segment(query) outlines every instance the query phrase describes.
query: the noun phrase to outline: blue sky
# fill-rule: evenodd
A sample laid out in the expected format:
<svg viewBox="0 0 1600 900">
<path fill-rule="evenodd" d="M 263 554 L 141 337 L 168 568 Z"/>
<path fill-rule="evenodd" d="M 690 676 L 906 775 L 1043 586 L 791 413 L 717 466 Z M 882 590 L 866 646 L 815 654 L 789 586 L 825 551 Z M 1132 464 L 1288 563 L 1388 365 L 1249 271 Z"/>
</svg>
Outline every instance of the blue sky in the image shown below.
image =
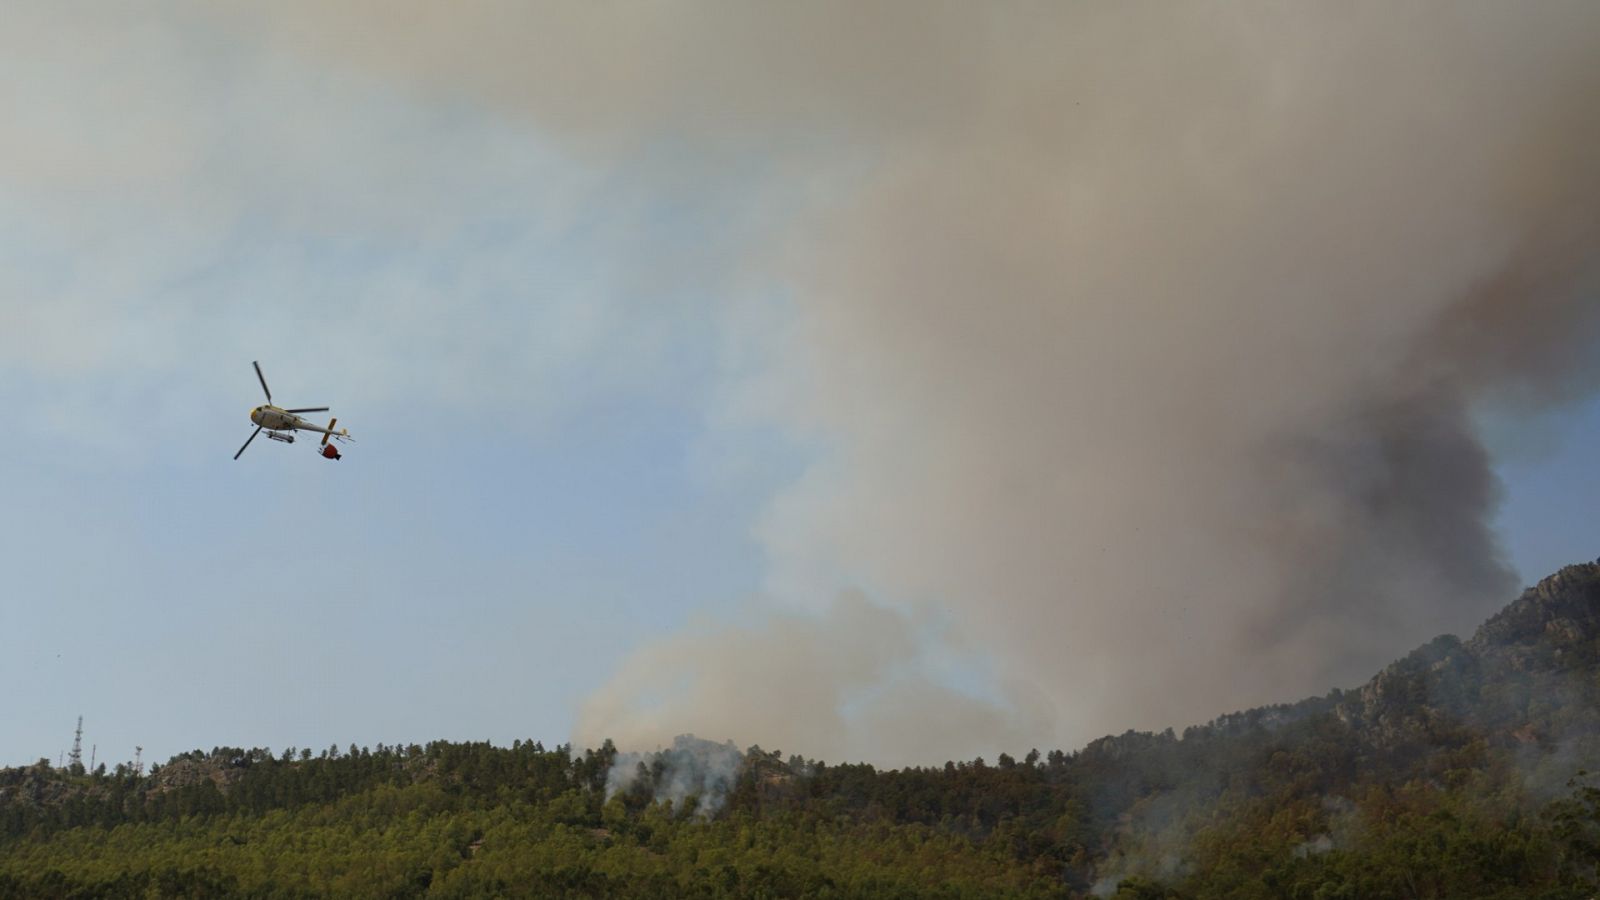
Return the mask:
<svg viewBox="0 0 1600 900">
<path fill-rule="evenodd" d="M 1503 462 L 1497 467 L 1505 488 L 1504 501 L 1497 521 L 1508 555 L 1525 582 L 1530 584 L 1566 565 L 1600 559 L 1593 511 L 1596 499 L 1600 497 L 1600 485 L 1593 448 L 1600 443 L 1600 402 L 1591 399 L 1550 417 L 1521 439 L 1507 438 Z"/>
<path fill-rule="evenodd" d="M 641 639 L 738 602 L 758 587 L 760 559 L 749 530 L 764 495 L 797 464 L 772 433 L 710 436 L 706 421 L 718 363 L 713 304 L 693 285 L 626 258 L 701 252 L 719 237 L 708 206 L 660 190 L 643 197 L 625 170 L 597 173 L 550 153 L 531 128 L 455 103 L 427 104 L 334 72 L 316 71 L 179 22 L 124 41 L 90 29 L 116 49 L 95 67 L 74 54 L 48 52 L 8 63 L 44 125 L 18 153 L 32 165 L 9 177 L 0 211 L 9 284 L 0 398 L 17 414 L 0 535 L 12 584 L 0 615 L 0 676 L 31 687 L 10 706 L 0 742 L 7 763 L 30 761 L 63 750 L 58 719 L 82 714 L 101 760 L 156 759 L 202 744 L 316 746 L 443 737 L 565 741 L 576 703 Z M 330 405 L 357 438 L 339 464 L 317 459 L 306 438 L 291 447 L 258 439 L 237 463 L 229 458 L 252 430 L 246 413 L 263 400 L 249 364 L 259 358 L 280 404 Z M 728 439 L 747 444 L 733 473 L 718 464 Z M 56 166 L 51 141 L 83 155 Z M 99 81 L 120 66 L 123 88 Z"/>
<path fill-rule="evenodd" d="M 1097 671 L 1128 674 L 1081 648 L 1120 645 L 1090 610 L 1059 652 L 1033 643 L 1060 622 L 1018 600 L 1015 631 L 987 624 L 1015 593 L 1074 594 L 1077 566 L 1122 539 L 1129 559 L 1166 557 L 1220 597 L 1260 548 L 1221 541 L 1217 569 L 1195 570 L 1174 541 L 1136 533 L 1150 520 L 1191 521 L 1168 487 L 1189 478 L 1137 431 L 1082 458 L 1151 466 L 1151 492 L 1129 491 L 1126 518 L 1099 510 L 1098 472 L 1055 473 L 1084 442 L 1132 422 L 1159 422 L 1183 457 L 1189 420 L 1163 398 L 1212 357 L 1174 349 L 1178 376 L 1093 389 L 1014 390 L 1033 375 L 1082 383 L 1097 345 L 1139 335 L 1114 358 L 1139 358 L 1169 330 L 1205 348 L 1205 320 L 1139 322 L 1093 300 L 1074 312 L 1058 344 L 1051 315 L 970 317 L 939 292 L 1020 272 L 1018 292 L 1061 277 L 1031 242 L 1058 225 L 1085 284 L 1144 283 L 1148 260 L 1094 234 L 1135 235 L 1174 257 L 1211 246 L 1165 235 L 1149 216 L 1186 207 L 1063 177 L 1066 214 L 1036 171 L 1045 150 L 1079 154 L 1115 188 L 1121 147 L 1145 125 L 1116 113 L 1088 137 L 1027 128 L 1015 143 L 967 138 L 972 123 L 1022 114 L 1038 72 L 977 54 L 1000 73 L 946 71 L 937 54 L 907 52 L 907 66 L 883 66 L 870 28 L 856 40 L 821 11 L 817 35 L 839 34 L 839 68 L 783 89 L 705 75 L 689 38 L 645 96 L 681 115 L 663 125 L 647 104 L 606 96 L 617 60 L 589 71 L 591 90 L 557 91 L 536 59 L 527 88 L 457 54 L 415 52 L 401 26 L 375 26 L 372 52 L 337 43 L 346 18 L 302 8 L 264 24 L 195 8 L 22 5 L 0 40 L 0 75 L 12 104 L 0 138 L 0 398 L 10 421 L 0 520 L 0 679 L 13 687 L 0 728 L 0 765 L 64 753 L 79 714 L 100 761 L 159 760 L 192 748 L 571 738 L 587 706 L 613 711 L 703 670 L 728 683 L 686 704 L 794 704 L 775 724 L 749 712 L 683 722 L 748 744 L 777 733 L 807 755 L 891 753 L 920 741 L 952 756 L 984 749 L 970 722 L 1018 742 L 1083 736 L 1036 722 L 1074 704 L 1049 685 L 1047 657 L 1078 654 Z M 1498 535 L 1523 582 L 1600 554 L 1593 520 L 1600 407 L 1578 383 L 1575 402 L 1527 418 L 1481 422 L 1503 489 Z M 1290 363 L 1280 413 L 1226 410 L 1248 434 L 1257 414 L 1288 430 L 1336 420 L 1366 374 L 1302 375 L 1298 360 L 1362 341 L 1380 371 L 1414 333 L 1376 304 L 1346 334 L 1310 312 L 1260 327 Z M 355 437 L 341 462 L 260 439 L 235 463 L 260 396 L 253 359 L 284 406 L 328 405 Z M 1344 515 L 1337 484 L 1305 489 L 1308 530 Z M 921 229 L 948 208 L 970 209 L 957 250 Z M 1423 641 L 1435 615 L 1369 649 L 1375 658 Z M 739 111 L 729 122 L 697 119 L 707 90 Z M 437 39 L 494 41 L 464 14 Z M 1270 243 L 1276 230 L 1244 211 L 1233 226 Z M 1140 109 L 1141 80 L 1128 79 L 1112 109 Z M 981 88 L 920 91 L 918 79 L 969 79 Z M 805 53 L 769 60 L 775 71 L 808 73 Z M 1196 282 L 1236 288 L 1249 280 L 1197 270 Z M 1094 58 L 1059 77 L 1093 84 Z M 1205 454 L 1235 450 L 1232 437 L 1193 444 Z M 1467 264 L 1438 279 L 1454 285 L 1482 274 Z M 1129 707 L 1129 727 L 1169 714 Z M 769 61 L 734 40 L 733 62 Z M 1464 235 L 1500 252 L 1491 228 Z M 1005 236 L 1019 209 L 1039 220 Z M 1097 414 L 1125 393 L 1131 413 Z M 1270 695 L 1215 693 L 1220 704 Z M 301 31 L 335 34 L 329 50 Z"/>
</svg>

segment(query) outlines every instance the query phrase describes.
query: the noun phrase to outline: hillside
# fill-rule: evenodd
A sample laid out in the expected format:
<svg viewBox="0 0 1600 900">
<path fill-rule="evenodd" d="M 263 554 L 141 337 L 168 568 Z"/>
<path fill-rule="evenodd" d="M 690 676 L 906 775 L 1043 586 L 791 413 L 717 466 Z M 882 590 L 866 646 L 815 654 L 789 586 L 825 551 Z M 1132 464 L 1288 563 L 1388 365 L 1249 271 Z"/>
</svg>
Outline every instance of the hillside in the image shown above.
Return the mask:
<svg viewBox="0 0 1600 900">
<path fill-rule="evenodd" d="M 46 764 L 0 771 L 0 896 L 584 896 L 1227 897 L 1585 897 L 1600 885 L 1600 791 L 1579 771 L 1600 766 L 1600 564 L 1567 567 L 1527 591 L 1465 640 L 1442 636 L 1395 662 L 1358 688 L 1290 704 L 1234 713 L 1177 734 L 1125 733 L 1081 748 L 888 772 L 684 738 L 664 752 L 639 756 L 518 741 L 512 747 L 451 743 L 322 751 L 221 748 L 184 754 L 146 773 L 65 771 Z"/>
</svg>

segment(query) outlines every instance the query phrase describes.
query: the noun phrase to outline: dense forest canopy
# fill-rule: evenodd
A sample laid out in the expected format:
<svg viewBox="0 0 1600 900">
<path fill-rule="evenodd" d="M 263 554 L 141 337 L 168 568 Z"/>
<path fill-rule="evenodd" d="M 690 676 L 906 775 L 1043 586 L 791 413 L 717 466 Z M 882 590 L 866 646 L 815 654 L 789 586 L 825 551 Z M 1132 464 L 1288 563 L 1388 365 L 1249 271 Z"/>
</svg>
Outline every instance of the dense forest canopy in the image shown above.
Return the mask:
<svg viewBox="0 0 1600 900">
<path fill-rule="evenodd" d="M 254 896 L 897 897 L 1519 897 L 1580 898 L 1600 889 L 1600 781 L 1583 770 L 1600 767 L 1600 565 L 1571 566 L 1527 592 L 1466 641 L 1443 636 L 1393 664 L 1362 687 L 1292 704 L 1234 713 L 1185 731 L 1108 736 L 1072 753 L 1055 750 L 890 771 L 684 737 L 656 753 L 624 754 L 611 744 L 583 750 L 531 741 L 281 750 L 221 747 L 184 753 L 145 772 L 129 767 L 36 765 L 0 771 L 0 897 Z"/>
</svg>

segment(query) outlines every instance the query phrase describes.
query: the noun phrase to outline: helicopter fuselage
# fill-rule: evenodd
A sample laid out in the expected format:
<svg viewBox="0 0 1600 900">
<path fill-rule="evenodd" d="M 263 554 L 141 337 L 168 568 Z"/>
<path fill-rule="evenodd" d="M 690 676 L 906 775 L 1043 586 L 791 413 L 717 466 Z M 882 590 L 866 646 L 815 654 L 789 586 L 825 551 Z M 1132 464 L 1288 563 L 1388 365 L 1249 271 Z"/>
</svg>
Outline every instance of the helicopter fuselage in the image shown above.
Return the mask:
<svg viewBox="0 0 1600 900">
<path fill-rule="evenodd" d="M 269 431 L 280 431 L 303 430 L 329 434 L 336 434 L 325 428 L 314 424 L 293 413 L 271 405 L 255 407 L 250 413 L 250 420 L 255 424 Z"/>
</svg>

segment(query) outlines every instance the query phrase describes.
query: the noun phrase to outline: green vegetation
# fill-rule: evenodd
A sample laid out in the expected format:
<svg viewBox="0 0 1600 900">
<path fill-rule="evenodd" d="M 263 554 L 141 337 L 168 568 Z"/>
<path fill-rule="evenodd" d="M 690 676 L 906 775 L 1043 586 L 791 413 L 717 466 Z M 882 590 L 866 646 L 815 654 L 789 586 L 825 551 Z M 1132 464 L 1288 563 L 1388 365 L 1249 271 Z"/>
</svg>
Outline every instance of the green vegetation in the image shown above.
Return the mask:
<svg viewBox="0 0 1600 900">
<path fill-rule="evenodd" d="M 1582 897 L 1595 890 L 1600 851 L 1600 787 L 1583 779 L 1563 798 L 1531 812 L 1517 771 L 1479 756 L 1482 765 L 1389 786 L 1380 778 L 1345 781 L 1346 744 L 1320 719 L 1276 733 L 1254 732 L 1236 763 L 1207 773 L 1219 786 L 1208 798 L 1169 779 L 1192 768 L 1207 739 L 1125 734 L 1075 754 L 885 772 L 866 766 L 829 766 L 751 749 L 721 811 L 707 817 L 694 796 L 678 807 L 656 799 L 662 770 L 606 797 L 605 785 L 615 752 L 446 743 L 317 755 L 226 749 L 182 755 L 150 775 L 74 774 L 40 765 L 3 773 L 0 897 L 482 897 L 1064 897 L 1116 890 L 1116 896 L 1205 898 Z"/>
<path fill-rule="evenodd" d="M 750 896 L 1024 897 L 1061 895 L 1054 873 L 1019 864 L 1006 843 L 973 839 L 961 828 L 897 821 L 875 809 L 897 792 L 871 768 L 810 766 L 813 775 L 797 778 L 788 765 L 755 749 L 723 813 L 711 819 L 652 799 L 654 784 L 604 796 L 613 748 L 573 756 L 566 748 L 436 743 L 421 747 L 326 752 L 314 758 L 227 749 L 181 756 L 151 775 L 71 775 L 39 766 L 5 773 L 7 795 L 59 793 L 53 804 L 5 803 L 0 858 L 0 896 L 441 896 L 731 897 Z M 989 820 L 981 777 L 965 788 L 976 804 L 965 817 L 976 823 Z"/>
<path fill-rule="evenodd" d="M 689 741 L 644 758 L 528 742 L 283 751 L 220 748 L 183 754 L 149 773 L 35 766 L 0 771 L 0 897 L 960 897 L 1285 898 L 1536 898 L 1576 900 L 1600 893 L 1600 780 L 1579 771 L 1600 761 L 1600 566 L 1580 566 L 1548 579 L 1491 620 L 1469 641 L 1441 637 L 1392 665 L 1358 690 L 1225 716 L 1201 728 L 1103 738 L 1080 750 L 890 771 Z"/>
</svg>

